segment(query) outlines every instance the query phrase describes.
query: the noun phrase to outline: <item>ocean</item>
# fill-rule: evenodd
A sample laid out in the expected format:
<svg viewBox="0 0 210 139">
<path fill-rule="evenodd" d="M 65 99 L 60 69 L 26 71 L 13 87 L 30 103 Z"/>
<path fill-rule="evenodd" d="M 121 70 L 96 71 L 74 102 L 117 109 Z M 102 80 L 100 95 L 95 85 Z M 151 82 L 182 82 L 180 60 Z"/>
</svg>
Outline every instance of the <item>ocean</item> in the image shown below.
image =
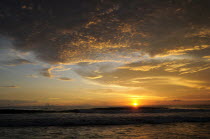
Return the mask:
<svg viewBox="0 0 210 139">
<path fill-rule="evenodd" d="M 83 109 L 75 111 L 33 111 L 11 112 L 15 110 L 13 109 L 9 111 L 1 110 L 0 119 L 0 138 L 3 139 L 33 139 L 33 138 L 37 139 L 64 138 L 68 139 L 70 138 L 87 139 L 91 138 L 102 139 L 150 139 L 191 139 L 195 138 L 210 139 L 210 109 L 207 107 L 192 108 L 186 107 L 172 107 L 166 109 L 161 108 L 155 109 L 151 108 L 147 109 L 119 109 Z"/>
</svg>

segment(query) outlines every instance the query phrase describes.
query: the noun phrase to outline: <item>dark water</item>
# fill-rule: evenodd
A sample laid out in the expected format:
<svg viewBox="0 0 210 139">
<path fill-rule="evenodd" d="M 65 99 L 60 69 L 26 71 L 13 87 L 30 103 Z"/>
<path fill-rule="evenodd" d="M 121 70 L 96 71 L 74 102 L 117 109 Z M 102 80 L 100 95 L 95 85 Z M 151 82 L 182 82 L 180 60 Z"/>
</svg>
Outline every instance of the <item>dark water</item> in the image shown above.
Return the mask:
<svg viewBox="0 0 210 139">
<path fill-rule="evenodd" d="M 169 124 L 149 124 L 129 125 L 95 126 L 73 126 L 61 127 L 57 126 L 39 127 L 0 127 L 0 138 L 5 139 L 21 138 L 30 139 L 37 138 L 35 139 L 61 138 L 72 139 L 76 138 L 81 139 L 87 139 L 91 138 L 102 139 L 106 138 L 107 139 L 150 139 L 194 139 L 198 138 L 199 139 L 210 139 L 210 123 L 171 123 Z"/>
<path fill-rule="evenodd" d="M 180 109 L 174 108 L 172 109 L 166 109 L 143 111 L 101 111 L 82 111 L 79 113 L 55 112 L 56 113 L 31 113 L 9 114 L 0 114 L 0 138 L 27 138 L 25 139 L 32 138 L 79 138 L 83 139 L 90 138 L 108 138 L 124 138 L 128 139 L 137 138 L 145 138 L 143 139 L 158 138 L 162 139 L 177 138 L 183 139 L 202 138 L 206 139 L 210 138 L 210 110 L 207 108 L 203 109 L 199 108 L 190 108 Z"/>
</svg>

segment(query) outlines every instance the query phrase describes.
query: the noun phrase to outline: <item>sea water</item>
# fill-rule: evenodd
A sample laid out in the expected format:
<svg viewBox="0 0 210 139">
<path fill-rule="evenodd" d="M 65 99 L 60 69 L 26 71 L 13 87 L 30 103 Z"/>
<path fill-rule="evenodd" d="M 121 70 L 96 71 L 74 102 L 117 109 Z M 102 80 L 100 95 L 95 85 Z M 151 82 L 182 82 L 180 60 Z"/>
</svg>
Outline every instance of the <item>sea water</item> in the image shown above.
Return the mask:
<svg viewBox="0 0 210 139">
<path fill-rule="evenodd" d="M 113 111 L 109 112 L 105 111 L 85 111 L 77 113 L 67 112 L 43 113 L 33 113 L 11 114 L 0 114 L 0 139 L 22 138 L 31 139 L 35 138 L 39 139 L 52 138 L 79 138 L 83 139 L 94 138 L 101 139 L 103 138 L 110 139 L 114 138 L 119 139 L 154 139 L 158 138 L 163 139 L 175 138 L 182 139 L 191 139 L 195 138 L 210 139 L 210 109 L 207 108 L 203 109 L 193 109 L 189 108 L 181 109 L 173 108 L 168 110 L 158 110 L 146 112 L 136 111 Z"/>
</svg>

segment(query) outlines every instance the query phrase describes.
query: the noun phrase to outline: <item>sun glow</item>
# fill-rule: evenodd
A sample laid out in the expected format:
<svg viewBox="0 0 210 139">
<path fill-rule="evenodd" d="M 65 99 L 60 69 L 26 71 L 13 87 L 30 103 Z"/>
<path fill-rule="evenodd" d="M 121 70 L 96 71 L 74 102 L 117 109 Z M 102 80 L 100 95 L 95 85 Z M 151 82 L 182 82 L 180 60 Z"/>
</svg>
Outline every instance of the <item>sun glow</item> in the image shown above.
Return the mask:
<svg viewBox="0 0 210 139">
<path fill-rule="evenodd" d="M 135 107 L 137 107 L 139 104 L 136 102 L 135 101 L 132 105 Z"/>
</svg>

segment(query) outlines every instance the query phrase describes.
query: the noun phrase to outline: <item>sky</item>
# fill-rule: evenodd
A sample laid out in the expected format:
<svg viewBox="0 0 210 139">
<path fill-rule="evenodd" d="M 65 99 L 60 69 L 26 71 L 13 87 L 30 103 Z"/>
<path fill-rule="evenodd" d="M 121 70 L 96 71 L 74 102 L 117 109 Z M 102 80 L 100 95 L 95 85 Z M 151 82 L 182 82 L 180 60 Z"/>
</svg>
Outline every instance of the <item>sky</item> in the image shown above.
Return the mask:
<svg viewBox="0 0 210 139">
<path fill-rule="evenodd" d="M 0 0 L 0 106 L 22 106 L 47 105 L 88 106 L 94 107 L 103 106 L 128 106 L 135 102 L 141 105 L 181 105 L 210 104 L 210 0 Z"/>
</svg>

